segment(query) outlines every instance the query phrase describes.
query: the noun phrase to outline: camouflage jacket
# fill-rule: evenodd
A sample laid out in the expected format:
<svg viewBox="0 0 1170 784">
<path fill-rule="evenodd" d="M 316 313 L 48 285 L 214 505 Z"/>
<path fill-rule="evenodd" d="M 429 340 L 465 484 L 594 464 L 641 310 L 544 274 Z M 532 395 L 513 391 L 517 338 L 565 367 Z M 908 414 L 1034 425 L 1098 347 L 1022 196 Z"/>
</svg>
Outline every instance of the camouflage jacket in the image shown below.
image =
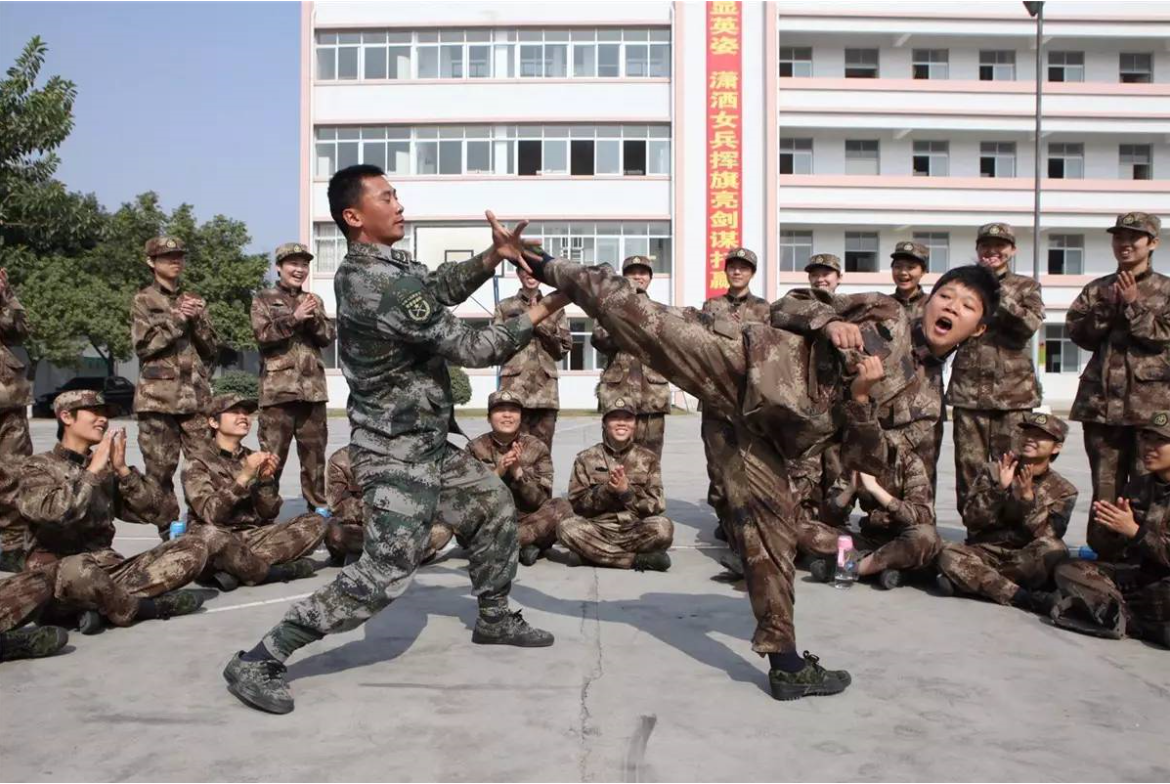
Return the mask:
<svg viewBox="0 0 1170 784">
<path fill-rule="evenodd" d="M 517 434 L 516 439 L 522 447 L 518 464 L 521 469 L 521 477 L 517 480 L 509 470 L 501 478 L 511 492 L 518 513 L 525 514 L 536 511 L 551 498 L 554 472 L 552 459 L 548 449 L 538 438 L 524 434 Z M 495 470 L 504 454 L 511 448 L 511 444 L 505 445 L 498 444 L 490 431 L 470 441 L 467 450 L 478 460 Z"/>
<path fill-rule="evenodd" d="M 20 492 L 17 499 L 19 513 L 28 530 L 29 561 L 43 562 L 70 555 L 110 549 L 115 535 L 115 519 L 160 526 L 169 521 L 159 519 L 158 512 L 164 507 L 163 492 L 157 483 L 134 468 L 124 477 L 118 477 L 111 467 L 97 475 L 87 471 L 90 455 L 77 453 L 58 444 L 50 451 L 35 455 L 24 463 L 20 476 Z"/>
<path fill-rule="evenodd" d="M 436 461 L 446 448 L 448 433 L 454 428 L 453 403 L 447 363 L 476 368 L 501 364 L 529 343 L 534 328 L 527 314 L 480 330 L 453 316 L 445 307 L 461 303 L 492 276 L 479 255 L 460 263 L 447 263 L 432 271 L 405 253 L 383 246 L 353 243 L 335 277 L 340 364 L 350 389 L 348 405 L 352 445 L 373 455 L 411 463 Z"/>
<path fill-rule="evenodd" d="M 758 323 L 765 324 L 769 322 L 769 314 L 770 306 L 767 300 L 750 293 L 737 298 L 728 293 L 719 296 L 713 297 L 705 301 L 700 311 L 717 319 L 731 319 L 746 324 Z"/>
<path fill-rule="evenodd" d="M 17 504 L 19 488 L 20 462 L 14 460 L 0 459 L 0 551 L 6 552 L 22 550 L 26 547 L 26 526 L 20 516 Z"/>
<path fill-rule="evenodd" d="M 30 335 L 26 312 L 8 285 L 0 295 L 0 410 L 27 406 L 31 401 L 31 385 L 27 379 L 25 363 L 12 352 L 10 347 L 18 345 Z"/>
<path fill-rule="evenodd" d="M 984 544 L 1015 548 L 1021 548 L 1037 539 L 1063 537 L 1071 518 L 1078 495 L 1076 487 L 1050 468 L 1044 475 L 1033 479 L 1034 499 L 1030 502 L 1018 497 L 1014 486 L 1006 490 L 1000 485 L 997 464 L 990 464 L 977 478 L 969 493 L 965 507 L 962 511 L 962 521 L 967 530 L 967 544 Z"/>
<path fill-rule="evenodd" d="M 273 479 L 263 481 L 256 479 L 247 486 L 241 486 L 236 480 L 252 450 L 241 445 L 234 454 L 221 449 L 212 441 L 207 446 L 186 459 L 182 473 L 182 485 L 189 509 L 187 522 L 192 525 L 204 523 L 235 531 L 249 530 L 271 524 L 279 514 L 282 502 L 277 482 Z"/>
<path fill-rule="evenodd" d="M 1139 526 L 1137 534 L 1129 541 L 1125 551 L 1125 562 L 1139 564 L 1142 571 L 1158 578 L 1170 578 L 1170 484 L 1152 473 L 1133 479 L 1127 486 L 1124 495 L 1130 502 L 1135 520 Z"/>
<path fill-rule="evenodd" d="M 924 315 L 926 303 L 929 298 L 929 296 L 920 285 L 915 292 L 908 297 L 904 297 L 900 290 L 896 289 L 892 295 L 904 308 L 909 318 L 913 321 L 921 319 Z"/>
<path fill-rule="evenodd" d="M 321 349 L 328 347 L 335 338 L 335 328 L 325 314 L 323 302 L 319 296 L 302 290 L 292 291 L 279 284 L 259 292 L 253 298 L 251 310 L 251 325 L 260 350 L 262 361 L 259 388 L 259 405 L 266 406 L 297 401 L 326 402 L 328 398 L 324 366 L 321 357 Z M 317 308 L 313 316 L 301 322 L 295 320 L 294 311 L 307 296 L 317 300 Z"/>
<path fill-rule="evenodd" d="M 519 396 L 523 407 L 559 409 L 558 362 L 572 349 L 572 339 L 567 318 L 563 311 L 534 328 L 532 341 L 507 361 L 500 370 L 500 389 L 510 391 Z M 501 300 L 494 311 L 493 324 L 500 325 L 525 313 L 543 298 L 538 289 L 532 295 L 522 289 L 517 295 Z"/>
<path fill-rule="evenodd" d="M 662 514 L 665 510 L 665 500 L 658 459 L 652 451 L 630 441 L 622 449 L 615 449 L 605 440 L 577 454 L 569 484 L 568 498 L 575 512 L 586 518 L 606 518 L 629 521 Z M 619 464 L 625 467 L 630 489 L 623 495 L 616 494 L 608 487 L 609 472 Z"/>
<path fill-rule="evenodd" d="M 604 328 L 599 325 L 594 328 L 591 338 L 593 347 L 608 357 L 608 362 L 598 384 L 597 395 L 603 410 L 619 398 L 633 402 L 639 414 L 670 413 L 670 392 L 668 380 L 659 373 L 641 362 L 631 354 L 620 350 Z"/>
<path fill-rule="evenodd" d="M 861 529 L 899 529 L 916 526 L 935 525 L 934 502 L 930 477 L 922 460 L 912 449 L 892 449 L 887 462 L 891 468 L 886 477 L 878 478 L 882 487 L 894 497 L 889 508 L 884 508 L 862 486 L 854 487 L 851 472 L 846 472 L 833 483 L 826 494 L 825 509 L 832 522 L 845 523 L 855 503 L 859 503 L 866 516 L 861 523 Z"/>
<path fill-rule="evenodd" d="M 1044 307 L 1040 285 L 1031 278 L 1006 271 L 1000 277 L 1000 299 L 999 306 L 983 335 L 969 339 L 956 350 L 946 401 L 956 407 L 983 410 L 1030 410 L 1041 403 L 1041 392 L 1029 350 L 1029 342 L 1044 322 Z"/>
<path fill-rule="evenodd" d="M 361 486 L 355 481 L 348 447 L 342 447 L 332 454 L 328 462 L 326 473 L 326 493 L 333 517 L 339 524 L 364 525 L 364 516 Z"/>
<path fill-rule="evenodd" d="M 1130 305 L 1113 303 L 1112 288 L 1117 278 L 1116 274 L 1107 275 L 1088 284 L 1069 308 L 1066 318 L 1068 335 L 1075 344 L 1093 354 L 1081 377 L 1070 416 L 1072 420 L 1116 425 L 1145 422 L 1170 399 L 1170 278 L 1150 270 L 1137 277 L 1138 300 Z"/>
<path fill-rule="evenodd" d="M 168 292 L 153 282 L 135 295 L 132 307 L 132 341 L 140 362 L 139 381 L 135 390 L 134 411 L 179 414 L 190 414 L 202 411 L 209 402 L 208 366 L 215 361 L 217 353 L 217 339 L 206 313 L 193 320 L 186 320 L 174 313 L 182 292 Z"/>
</svg>

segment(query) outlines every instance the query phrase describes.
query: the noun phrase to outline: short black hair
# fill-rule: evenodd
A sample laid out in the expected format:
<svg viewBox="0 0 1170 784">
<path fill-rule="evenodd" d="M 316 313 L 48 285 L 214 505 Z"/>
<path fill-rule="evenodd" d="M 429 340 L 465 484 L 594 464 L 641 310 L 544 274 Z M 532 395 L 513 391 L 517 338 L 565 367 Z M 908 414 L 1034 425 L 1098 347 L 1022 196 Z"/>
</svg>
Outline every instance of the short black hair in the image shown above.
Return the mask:
<svg viewBox="0 0 1170 784">
<path fill-rule="evenodd" d="M 973 264 L 953 268 L 944 273 L 935 283 L 931 290 L 931 295 L 947 284 L 953 282 L 958 283 L 977 292 L 982 301 L 984 310 L 981 322 L 986 324 L 990 322 L 998 308 L 1000 297 L 1000 284 L 994 273 L 982 266 Z"/>
<path fill-rule="evenodd" d="M 355 205 L 361 196 L 364 180 L 370 177 L 385 177 L 383 168 L 369 164 L 357 164 L 337 171 L 330 179 L 327 192 L 331 216 L 343 235 L 348 238 L 349 227 L 344 220 L 343 211 Z"/>
</svg>

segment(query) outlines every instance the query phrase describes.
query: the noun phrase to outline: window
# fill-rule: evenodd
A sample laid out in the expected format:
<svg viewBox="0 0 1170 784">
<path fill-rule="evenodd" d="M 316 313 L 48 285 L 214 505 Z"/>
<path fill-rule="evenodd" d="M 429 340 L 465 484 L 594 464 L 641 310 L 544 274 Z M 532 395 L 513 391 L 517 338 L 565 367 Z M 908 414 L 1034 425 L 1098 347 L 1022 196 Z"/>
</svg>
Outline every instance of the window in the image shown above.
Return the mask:
<svg viewBox="0 0 1170 784">
<path fill-rule="evenodd" d="M 593 319 L 580 319 L 574 318 L 569 320 L 569 326 L 572 339 L 572 346 L 570 351 L 561 361 L 561 369 L 568 370 L 594 370 L 599 368 L 596 350 L 592 346 L 590 340 L 594 327 Z"/>
<path fill-rule="evenodd" d="M 1083 274 L 1084 242 L 1084 235 L 1054 234 L 1048 237 L 1048 274 Z"/>
<path fill-rule="evenodd" d="M 336 225 L 332 223 L 317 223 L 314 227 L 314 250 L 313 273 L 317 275 L 333 275 L 347 251 L 347 242 Z"/>
<path fill-rule="evenodd" d="M 650 257 L 655 275 L 670 274 L 672 266 L 672 242 L 669 222 L 533 222 L 525 231 L 525 238 L 539 240 L 550 254 L 586 264 L 608 263 L 618 270 L 622 259 L 632 255 L 642 255 Z"/>
<path fill-rule="evenodd" d="M 1067 337 L 1065 324 L 1046 324 L 1044 333 L 1045 341 L 1041 348 L 1045 373 L 1079 373 L 1081 364 L 1080 359 L 1080 349 Z"/>
<path fill-rule="evenodd" d="M 1048 143 L 1048 177 L 1054 179 L 1079 179 L 1084 177 L 1084 153 L 1083 144 L 1077 143 Z"/>
<path fill-rule="evenodd" d="M 845 140 L 845 173 L 853 175 L 879 175 L 879 140 Z"/>
<path fill-rule="evenodd" d="M 812 231 L 781 231 L 780 238 L 780 265 L 779 270 L 782 272 L 803 270 L 812 254 L 813 236 Z"/>
<path fill-rule="evenodd" d="M 1120 165 L 1119 170 L 1119 178 L 1127 180 L 1147 180 L 1152 179 L 1151 150 L 1151 145 L 1138 145 L 1127 144 L 1119 146 Z"/>
<path fill-rule="evenodd" d="M 979 79 L 983 81 L 1013 81 L 1016 77 L 1015 69 L 1016 55 L 1015 51 L 1007 50 L 995 50 L 993 51 L 980 51 L 979 68 Z"/>
<path fill-rule="evenodd" d="M 949 52 L 945 49 L 914 49 L 912 57 L 913 79 L 949 79 Z"/>
<path fill-rule="evenodd" d="M 1083 82 L 1085 73 L 1084 68 L 1084 52 L 1062 52 L 1054 51 L 1048 53 L 1048 80 L 1052 82 Z"/>
<path fill-rule="evenodd" d="M 781 138 L 779 142 L 780 154 L 779 159 L 780 167 L 779 174 L 811 174 L 813 158 L 813 139 Z"/>
<path fill-rule="evenodd" d="M 1120 53 L 1119 76 L 1121 83 L 1151 83 L 1153 79 L 1152 53 Z"/>
<path fill-rule="evenodd" d="M 779 51 L 779 77 L 811 77 L 813 74 L 812 49 L 808 47 L 782 47 Z"/>
<path fill-rule="evenodd" d="M 878 78 L 879 72 L 879 49 L 845 49 L 845 78 Z"/>
<path fill-rule="evenodd" d="M 1015 142 L 983 142 L 980 146 L 980 177 L 1015 177 Z"/>
<path fill-rule="evenodd" d="M 928 250 L 928 272 L 945 272 L 949 267 L 949 232 L 914 232 L 913 237 L 914 241 L 923 244 Z"/>
<path fill-rule="evenodd" d="M 878 245 L 879 237 L 877 233 L 859 232 L 845 232 L 845 272 L 873 272 L 878 271 Z"/>
<path fill-rule="evenodd" d="M 921 141 L 915 140 L 913 146 L 913 176 L 925 176 L 944 177 L 949 175 L 949 141 Z"/>
<path fill-rule="evenodd" d="M 322 361 L 325 368 L 334 370 L 340 367 L 338 353 L 340 341 L 334 340 L 327 346 L 320 349 Z M 336 319 L 329 319 L 329 322 L 336 328 Z"/>
<path fill-rule="evenodd" d="M 626 76 L 657 78 L 670 76 L 669 51 L 669 30 L 624 30 L 622 36 L 624 40 Z"/>
<path fill-rule="evenodd" d="M 317 78 L 321 80 L 354 80 L 358 78 L 358 66 L 362 33 L 319 33 L 316 50 L 317 62 Z"/>
</svg>

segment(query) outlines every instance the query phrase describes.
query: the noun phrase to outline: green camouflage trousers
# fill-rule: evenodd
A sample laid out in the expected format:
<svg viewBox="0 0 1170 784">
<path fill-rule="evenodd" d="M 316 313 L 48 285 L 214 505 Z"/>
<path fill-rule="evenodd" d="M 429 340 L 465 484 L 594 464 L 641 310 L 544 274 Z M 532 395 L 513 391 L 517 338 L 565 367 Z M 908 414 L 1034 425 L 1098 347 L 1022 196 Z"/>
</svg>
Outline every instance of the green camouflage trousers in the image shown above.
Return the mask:
<svg viewBox="0 0 1170 784">
<path fill-rule="evenodd" d="M 370 453 L 351 445 L 354 473 L 363 490 L 365 523 L 363 555 L 358 561 L 342 569 L 333 582 L 292 607 L 281 622 L 264 639 L 265 646 L 277 658 L 284 660 L 296 649 L 322 635 L 355 629 L 404 593 L 428 547 L 434 522 L 449 526 L 466 545 L 471 582 L 484 616 L 507 612 L 507 597 L 517 569 L 518 552 L 516 514 L 510 491 L 492 470 L 461 449 L 449 444 L 438 461 L 422 463 L 404 463 Z"/>
</svg>

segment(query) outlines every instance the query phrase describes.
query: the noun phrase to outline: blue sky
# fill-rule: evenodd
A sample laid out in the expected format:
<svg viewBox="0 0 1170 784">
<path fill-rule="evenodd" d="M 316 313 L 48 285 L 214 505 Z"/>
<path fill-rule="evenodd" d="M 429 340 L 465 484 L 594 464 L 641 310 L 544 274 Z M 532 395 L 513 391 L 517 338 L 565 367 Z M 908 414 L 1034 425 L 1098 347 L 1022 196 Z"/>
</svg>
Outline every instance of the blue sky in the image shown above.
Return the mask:
<svg viewBox="0 0 1170 784">
<path fill-rule="evenodd" d="M 42 76 L 59 75 L 77 83 L 74 131 L 59 151 L 62 161 L 57 175 L 72 190 L 95 193 L 110 210 L 148 189 L 158 192 L 167 210 L 185 202 L 193 204 L 200 221 L 220 213 L 246 222 L 253 240 L 252 251 L 271 251 L 278 243 L 298 239 L 299 4 L 294 2 L 94 2 L 90 3 L 0 2 L 0 69 L 5 72 L 29 38 L 39 34 L 50 48 Z"/>
</svg>

